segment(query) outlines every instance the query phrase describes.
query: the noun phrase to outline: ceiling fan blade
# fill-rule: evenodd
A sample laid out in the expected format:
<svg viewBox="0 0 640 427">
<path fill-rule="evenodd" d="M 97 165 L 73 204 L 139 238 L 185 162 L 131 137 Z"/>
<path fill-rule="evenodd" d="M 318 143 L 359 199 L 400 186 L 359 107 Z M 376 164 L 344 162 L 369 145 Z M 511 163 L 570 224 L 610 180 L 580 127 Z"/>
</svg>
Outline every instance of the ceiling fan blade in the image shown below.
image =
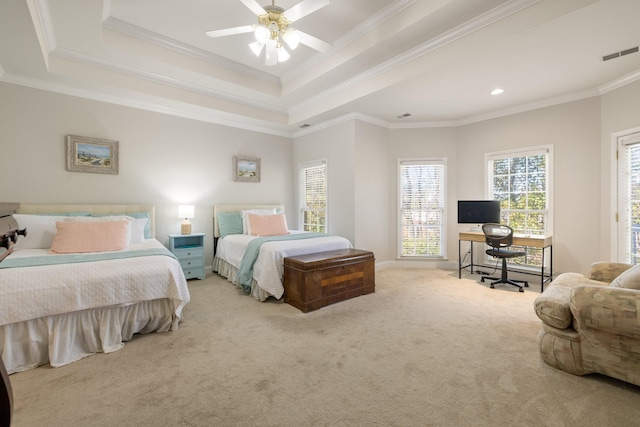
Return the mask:
<svg viewBox="0 0 640 427">
<path fill-rule="evenodd" d="M 330 0 L 304 0 L 299 3 L 286 10 L 283 14 L 289 22 L 294 22 L 299 19 L 307 15 L 312 13 L 321 8 L 327 6 L 330 2 Z"/>
<path fill-rule="evenodd" d="M 319 51 L 323 53 L 327 53 L 332 47 L 332 45 L 315 37 L 303 32 L 296 29 L 299 38 L 299 42 L 307 46 Z"/>
<path fill-rule="evenodd" d="M 243 26 L 224 29 L 207 31 L 206 35 L 213 38 L 232 35 L 245 33 L 252 32 L 256 29 L 254 25 L 246 25 L 248 26 Z"/>
<path fill-rule="evenodd" d="M 258 16 L 263 15 L 267 13 L 262 6 L 259 5 L 256 0 L 240 0 L 245 6 L 251 10 L 254 14 Z"/>
</svg>

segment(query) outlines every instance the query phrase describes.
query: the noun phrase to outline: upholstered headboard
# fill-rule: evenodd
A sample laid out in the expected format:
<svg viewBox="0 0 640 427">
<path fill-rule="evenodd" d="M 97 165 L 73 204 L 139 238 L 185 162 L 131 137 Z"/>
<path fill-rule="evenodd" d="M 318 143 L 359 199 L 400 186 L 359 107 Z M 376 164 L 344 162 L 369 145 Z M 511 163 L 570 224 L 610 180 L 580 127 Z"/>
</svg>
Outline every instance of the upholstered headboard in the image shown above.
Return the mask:
<svg viewBox="0 0 640 427">
<path fill-rule="evenodd" d="M 214 223 L 214 238 L 220 237 L 220 234 L 217 219 L 217 214 L 227 212 L 239 212 L 243 210 L 260 209 L 268 209 L 275 208 L 280 212 L 284 212 L 284 205 L 270 204 L 223 204 L 221 205 L 214 205 L 213 219 Z"/>
<path fill-rule="evenodd" d="M 144 212 L 148 212 L 150 217 L 150 231 L 151 237 L 155 237 L 155 205 L 133 204 L 122 204 L 118 205 L 96 204 L 25 204 L 21 203 L 17 213 L 26 214 L 65 213 L 63 212 L 88 212 L 95 215 L 122 214 Z"/>
</svg>

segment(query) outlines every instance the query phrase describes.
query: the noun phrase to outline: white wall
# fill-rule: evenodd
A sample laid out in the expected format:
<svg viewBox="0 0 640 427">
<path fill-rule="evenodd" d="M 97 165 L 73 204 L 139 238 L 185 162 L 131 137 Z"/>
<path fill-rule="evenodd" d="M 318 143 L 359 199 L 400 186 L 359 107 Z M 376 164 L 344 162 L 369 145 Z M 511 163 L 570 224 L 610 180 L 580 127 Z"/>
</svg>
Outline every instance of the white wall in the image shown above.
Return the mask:
<svg viewBox="0 0 640 427">
<path fill-rule="evenodd" d="M 355 126 L 353 121 L 349 121 L 297 138 L 294 143 L 292 170 L 297 172 L 298 164 L 321 159 L 327 159 L 328 181 L 327 185 L 328 203 L 328 233 L 336 235 L 340 235 L 350 240 L 355 247 L 355 197 L 354 193 L 355 135 Z M 297 206 L 297 199 L 292 206 Z M 295 220 L 298 220 L 297 211 Z"/>
<path fill-rule="evenodd" d="M 0 83 L 0 146 L 2 162 L 0 169 L 0 201 L 31 203 L 146 203 L 156 205 L 156 238 L 168 245 L 167 234 L 179 232 L 181 220 L 177 218 L 177 204 L 196 204 L 196 217 L 192 222 L 194 231 L 206 233 L 206 265 L 210 266 L 213 253 L 212 223 L 213 205 L 224 203 L 277 203 L 293 207 L 294 180 L 291 139 L 273 136 L 181 118 L 8 84 Z M 65 171 L 65 134 L 70 134 L 115 140 L 119 141 L 119 175 L 106 175 Z M 261 157 L 262 179 L 260 183 L 243 183 L 233 182 L 233 155 Z"/>
<path fill-rule="evenodd" d="M 389 242 L 393 240 L 393 225 L 388 207 L 395 203 L 390 198 L 390 191 L 393 184 L 393 165 L 388 161 L 389 133 L 387 129 L 360 121 L 355 122 L 355 177 L 354 210 L 355 248 L 372 251 L 375 255 L 378 264 L 392 259 Z"/>
</svg>

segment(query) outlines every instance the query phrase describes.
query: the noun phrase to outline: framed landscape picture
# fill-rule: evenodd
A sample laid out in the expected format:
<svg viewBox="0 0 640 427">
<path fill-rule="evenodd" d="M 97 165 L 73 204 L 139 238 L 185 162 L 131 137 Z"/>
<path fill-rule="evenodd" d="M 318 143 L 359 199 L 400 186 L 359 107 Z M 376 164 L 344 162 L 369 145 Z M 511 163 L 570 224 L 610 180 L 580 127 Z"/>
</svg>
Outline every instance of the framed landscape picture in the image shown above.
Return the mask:
<svg viewBox="0 0 640 427">
<path fill-rule="evenodd" d="M 118 141 L 71 135 L 66 135 L 66 149 L 67 171 L 83 172 L 107 174 L 118 174 Z"/>
<path fill-rule="evenodd" d="M 260 182 L 260 158 L 234 156 L 233 160 L 234 168 L 234 181 L 239 182 Z"/>
</svg>

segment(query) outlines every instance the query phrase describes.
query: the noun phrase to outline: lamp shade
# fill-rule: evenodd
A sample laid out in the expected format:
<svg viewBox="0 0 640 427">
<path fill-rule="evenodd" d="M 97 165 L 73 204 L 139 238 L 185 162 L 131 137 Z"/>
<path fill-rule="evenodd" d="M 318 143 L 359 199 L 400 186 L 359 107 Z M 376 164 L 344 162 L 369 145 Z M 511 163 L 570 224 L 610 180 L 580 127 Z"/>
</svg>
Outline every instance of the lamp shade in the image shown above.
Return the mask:
<svg viewBox="0 0 640 427">
<path fill-rule="evenodd" d="M 179 205 L 178 208 L 178 217 L 187 219 L 188 218 L 194 218 L 194 213 L 195 209 L 194 205 Z"/>
</svg>

